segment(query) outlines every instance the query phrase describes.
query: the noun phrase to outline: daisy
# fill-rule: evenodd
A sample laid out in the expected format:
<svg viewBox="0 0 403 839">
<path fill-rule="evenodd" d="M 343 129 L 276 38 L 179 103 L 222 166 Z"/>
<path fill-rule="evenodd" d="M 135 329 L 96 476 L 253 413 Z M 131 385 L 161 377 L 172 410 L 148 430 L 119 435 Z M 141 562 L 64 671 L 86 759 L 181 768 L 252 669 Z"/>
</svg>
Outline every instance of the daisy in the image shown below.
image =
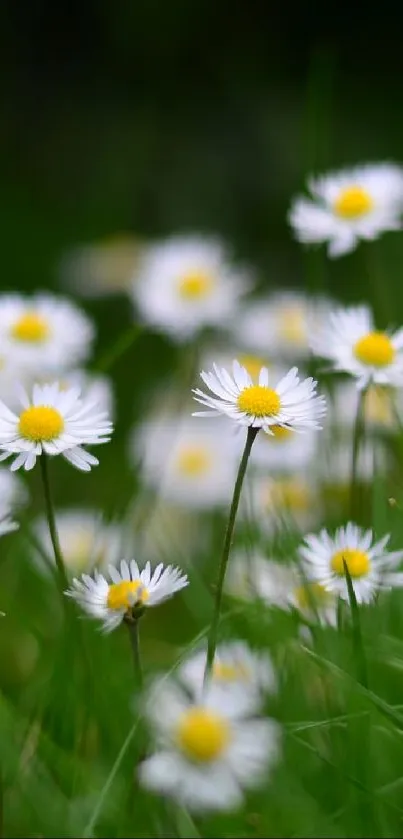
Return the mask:
<svg viewBox="0 0 403 839">
<path fill-rule="evenodd" d="M 144 483 L 158 490 L 160 497 L 182 506 L 197 509 L 207 509 L 228 504 L 235 481 L 239 446 L 236 441 L 224 432 L 220 421 L 208 427 L 202 420 L 193 421 L 183 416 L 160 415 L 143 424 L 132 436 L 131 455 L 137 469 L 139 464 Z"/>
<path fill-rule="evenodd" d="M 14 364 L 27 372 L 33 371 L 38 375 L 50 370 L 58 370 L 75 365 L 88 357 L 94 335 L 93 325 L 84 313 L 68 300 L 44 293 L 29 297 L 13 294 L 2 295 L 0 299 L 0 345 L 4 353 L 11 358 Z"/>
<path fill-rule="evenodd" d="M 225 697 L 233 695 L 237 692 L 237 702 L 245 713 L 252 713 L 260 708 L 265 693 L 276 691 L 277 681 L 273 665 L 268 654 L 251 650 L 243 641 L 234 641 L 226 644 L 222 644 L 217 648 L 209 683 L 211 693 L 218 691 L 225 703 Z M 186 660 L 179 668 L 178 676 L 182 683 L 197 697 L 202 692 L 207 656 L 203 650 L 196 653 Z"/>
<path fill-rule="evenodd" d="M 400 415 L 403 408 L 403 396 L 402 391 L 380 385 L 372 384 L 365 390 L 363 413 L 366 430 L 377 431 L 390 431 L 396 428 L 396 409 Z M 350 431 L 356 419 L 358 400 L 357 389 L 354 381 L 350 380 L 337 383 L 334 389 L 332 397 L 332 418 L 335 425 Z"/>
<path fill-rule="evenodd" d="M 219 241 L 197 236 L 177 236 L 151 246 L 145 253 L 139 269 L 139 278 L 132 286 L 132 298 L 143 320 L 179 341 L 185 340 L 206 326 L 221 326 L 228 324 L 235 311 L 239 297 L 247 288 L 244 275 L 230 265 L 225 250 Z"/>
<path fill-rule="evenodd" d="M 328 321 L 312 339 L 311 344 L 313 350 L 317 355 L 330 360 L 333 370 L 346 372 L 356 377 L 359 390 L 365 388 L 371 383 L 383 385 L 399 386 L 403 384 L 403 327 L 393 333 L 376 330 L 370 309 L 365 305 L 336 309 L 330 315 Z"/>
<path fill-rule="evenodd" d="M 92 445 L 108 442 L 113 429 L 105 413 L 99 413 L 92 402 L 80 399 L 80 390 L 71 387 L 68 391 L 60 390 L 59 383 L 33 386 L 32 399 L 21 388 L 20 397 L 22 408 L 18 415 L 12 412 L 0 401 L 0 460 L 4 460 L 14 454 L 18 455 L 11 465 L 12 472 L 22 467 L 28 471 L 34 467 L 38 456 L 44 453 L 52 456 L 61 454 L 71 463 L 82 471 L 90 471 L 92 465 L 98 465 L 98 460 L 82 448 L 82 444 Z"/>
<path fill-rule="evenodd" d="M 262 470 L 270 473 L 279 472 L 287 474 L 294 473 L 307 468 L 313 461 L 317 452 L 317 437 L 313 431 L 308 431 L 302 435 L 291 429 L 279 426 L 271 426 L 272 435 L 258 435 L 251 454 L 251 464 Z"/>
<path fill-rule="evenodd" d="M 281 525 L 283 520 L 287 521 L 302 529 L 317 524 L 320 502 L 316 485 L 308 474 L 301 473 L 286 474 L 267 478 L 266 475 L 257 475 L 248 481 L 249 499 L 242 502 L 242 514 L 246 517 L 251 517 L 252 521 L 264 532 L 271 533 Z"/>
<path fill-rule="evenodd" d="M 122 554 L 123 540 L 127 541 L 127 537 L 118 525 L 104 522 L 101 513 L 94 510 L 71 509 L 58 511 L 56 515 L 56 523 L 61 549 L 66 570 L 76 574 L 86 571 L 92 571 L 96 566 L 98 570 L 105 568 L 109 565 L 117 565 Z M 36 524 L 35 530 L 40 543 L 49 557 L 53 557 L 52 545 L 49 534 L 48 524 L 45 519 L 39 519 Z"/>
<path fill-rule="evenodd" d="M 62 284 L 72 289 L 76 293 L 84 297 L 95 297 L 128 292 L 136 272 L 142 252 L 143 246 L 138 239 L 128 234 L 120 234 L 90 244 L 79 246 L 66 253 L 62 259 L 59 271 Z"/>
<path fill-rule="evenodd" d="M 131 620 L 145 608 L 160 604 L 188 585 L 187 576 L 182 574 L 180 570 L 170 565 L 164 568 L 162 562 L 152 571 L 149 561 L 141 573 L 135 559 L 129 563 L 124 560 L 120 562 L 120 570 L 110 565 L 108 569 L 111 583 L 95 569 L 93 576 L 85 574 L 79 579 L 73 578 L 72 587 L 65 593 L 77 601 L 82 609 L 92 617 L 101 620 L 103 624 L 102 628 L 104 632 L 110 632 L 125 620 Z"/>
<path fill-rule="evenodd" d="M 5 535 L 18 529 L 20 525 L 12 519 L 10 515 L 10 510 L 2 506 L 0 510 L 0 536 Z"/>
<path fill-rule="evenodd" d="M 390 538 L 389 534 L 377 542 L 374 542 L 372 530 L 363 530 L 351 522 L 344 527 L 339 527 L 333 538 L 324 528 L 318 535 L 310 534 L 304 538 L 304 542 L 299 551 L 301 558 L 306 566 L 308 576 L 321 584 L 327 591 L 332 592 L 345 600 L 349 599 L 347 583 L 345 575 L 344 564 L 347 566 L 357 601 L 361 603 L 370 601 L 378 590 L 403 586 L 403 572 L 395 572 L 403 557 L 403 551 L 387 552 L 386 546 Z"/>
<path fill-rule="evenodd" d="M 243 704 L 239 702 L 239 691 L 229 692 L 224 696 L 208 689 L 199 700 L 192 699 L 171 680 L 158 679 L 151 688 L 146 705 L 146 712 L 154 731 L 159 750 L 144 761 L 140 768 L 140 782 L 148 789 L 172 797 L 191 810 L 231 810 L 241 805 L 243 800 L 243 789 L 256 786 L 265 781 L 268 771 L 276 760 L 279 749 L 279 728 L 273 720 L 245 718 Z"/>
<path fill-rule="evenodd" d="M 263 298 L 255 299 L 243 308 L 238 316 L 234 321 L 233 330 L 236 342 L 254 352 L 270 358 L 302 359 L 310 356 L 310 335 L 319 328 L 331 309 L 331 302 L 322 297 L 310 297 L 297 291 L 275 292 Z"/>
<path fill-rule="evenodd" d="M 207 395 L 199 389 L 193 390 L 195 400 L 208 407 L 209 411 L 195 412 L 193 416 L 211 416 L 217 412 L 226 415 L 242 426 L 250 426 L 263 429 L 267 434 L 273 434 L 273 426 L 303 431 L 320 428 L 318 421 L 327 411 L 324 397 L 316 395 L 317 382 L 311 378 L 300 380 L 297 367 L 292 368 L 274 387 L 269 386 L 269 370 L 263 367 L 259 374 L 258 384 L 254 384 L 252 378 L 244 368 L 234 359 L 232 367 L 232 375 L 224 368 L 213 367 L 213 371 L 200 373 L 202 379 L 214 396 Z"/>
<path fill-rule="evenodd" d="M 289 221 L 298 240 L 305 243 L 328 242 L 328 254 L 332 257 L 337 257 L 354 249 L 359 239 L 372 240 L 384 231 L 400 229 L 401 225 L 400 219 L 403 203 L 403 170 L 397 166 L 383 163 L 361 166 L 310 179 L 308 185 L 313 200 L 300 196 L 293 201 L 289 215 Z"/>
</svg>

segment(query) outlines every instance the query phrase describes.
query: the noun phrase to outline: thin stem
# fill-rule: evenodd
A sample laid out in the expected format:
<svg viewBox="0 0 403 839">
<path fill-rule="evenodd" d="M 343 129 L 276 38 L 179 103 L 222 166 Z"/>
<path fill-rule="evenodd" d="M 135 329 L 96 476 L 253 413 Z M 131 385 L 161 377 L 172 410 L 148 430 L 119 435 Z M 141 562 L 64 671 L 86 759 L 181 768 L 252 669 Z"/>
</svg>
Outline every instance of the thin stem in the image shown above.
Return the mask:
<svg viewBox="0 0 403 839">
<path fill-rule="evenodd" d="M 140 650 L 139 627 L 139 617 L 126 622 L 128 627 L 133 657 L 134 668 L 136 683 L 139 690 L 141 690 L 143 683 L 143 675 Z"/>
<path fill-rule="evenodd" d="M 233 535 L 237 512 L 239 504 L 242 487 L 252 446 L 258 432 L 258 428 L 249 427 L 245 444 L 236 479 L 227 525 L 219 568 L 214 609 L 208 639 L 208 644 L 206 665 L 204 677 L 205 683 L 212 669 L 217 643 L 217 633 L 221 608 L 223 589 Z"/>
<path fill-rule="evenodd" d="M 46 454 L 43 452 L 39 459 L 40 461 L 42 481 L 43 485 L 46 509 L 46 513 L 50 536 L 62 592 L 66 590 L 69 585 L 61 549 L 57 530 L 53 504 L 49 478 L 48 465 L 48 459 Z"/>
<path fill-rule="evenodd" d="M 357 674 L 359 682 L 366 688 L 368 688 L 367 663 L 362 639 L 361 626 L 359 610 L 355 593 L 348 567 L 345 559 L 343 557 L 343 567 L 346 580 L 352 619 L 353 639 L 357 668 Z"/>
<path fill-rule="evenodd" d="M 102 373 L 110 372 L 111 369 L 115 364 L 133 345 L 141 333 L 141 327 L 137 324 L 133 324 L 119 336 L 115 343 L 108 349 L 95 366 L 96 371 Z"/>
<path fill-rule="evenodd" d="M 365 397 L 368 390 L 364 389 L 359 392 L 357 408 L 353 431 L 352 457 L 351 472 L 351 482 L 350 501 L 351 517 L 354 520 L 359 510 L 358 475 L 358 462 L 359 452 L 364 433 L 364 417 Z"/>
</svg>

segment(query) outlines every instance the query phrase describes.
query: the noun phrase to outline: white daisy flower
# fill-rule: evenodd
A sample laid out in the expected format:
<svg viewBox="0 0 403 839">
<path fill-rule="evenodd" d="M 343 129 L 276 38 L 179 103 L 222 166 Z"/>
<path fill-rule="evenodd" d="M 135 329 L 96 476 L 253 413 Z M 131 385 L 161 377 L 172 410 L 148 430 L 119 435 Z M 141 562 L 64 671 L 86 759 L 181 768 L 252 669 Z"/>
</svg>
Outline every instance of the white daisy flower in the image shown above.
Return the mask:
<svg viewBox="0 0 403 839">
<path fill-rule="evenodd" d="M 208 427 L 202 420 L 196 421 L 183 416 L 168 416 L 158 416 L 143 424 L 133 435 L 131 450 L 134 466 L 139 467 L 145 483 L 157 489 L 161 497 L 179 505 L 196 509 L 209 508 L 228 504 L 235 481 L 239 446 L 231 435 L 225 434 L 220 421 Z"/>
<path fill-rule="evenodd" d="M 282 426 L 271 426 L 272 435 L 258 435 L 253 447 L 251 455 L 251 464 L 271 474 L 275 472 L 288 473 L 296 473 L 307 468 L 312 462 L 317 452 L 317 438 L 314 432 L 308 431 L 304 434 L 299 434 L 293 430 Z"/>
<path fill-rule="evenodd" d="M 272 719 L 245 719 L 238 691 L 224 696 L 208 689 L 198 701 L 191 700 L 172 680 L 158 679 L 150 690 L 146 711 L 154 730 L 159 750 L 144 761 L 140 768 L 140 782 L 148 789 L 172 797 L 191 810 L 231 810 L 241 805 L 243 798 L 242 789 L 256 786 L 265 781 L 268 771 L 277 759 L 279 748 L 279 728 Z"/>
<path fill-rule="evenodd" d="M 128 234 L 120 234 L 90 244 L 79 246 L 66 253 L 62 259 L 59 271 L 62 284 L 74 290 L 74 292 L 84 297 L 98 297 L 119 293 L 127 293 L 133 282 L 142 252 L 143 246 L 138 239 Z"/>
<path fill-rule="evenodd" d="M 260 709 L 266 692 L 274 692 L 277 687 L 277 679 L 272 662 L 268 654 L 251 650 L 247 644 L 241 641 L 234 641 L 218 646 L 209 680 L 209 689 L 212 694 L 215 690 L 221 695 L 224 703 L 226 696 L 230 696 L 237 692 L 237 704 L 247 713 L 252 713 Z M 203 689 L 204 678 L 207 656 L 205 651 L 201 650 L 183 662 L 178 671 L 178 677 L 194 696 L 200 696 Z"/>
<path fill-rule="evenodd" d="M 337 309 L 330 314 L 327 324 L 312 338 L 311 347 L 317 355 L 330 360 L 333 370 L 346 372 L 357 378 L 357 385 L 359 389 L 365 388 L 371 383 L 396 386 L 403 385 L 403 327 L 393 333 L 375 330 L 371 310 L 365 305 Z"/>
<path fill-rule="evenodd" d="M 234 322 L 233 331 L 237 342 L 252 351 L 269 358 L 300 359 L 310 357 L 310 335 L 318 330 L 331 309 L 331 301 L 321 297 L 310 297 L 297 291 L 275 292 L 263 298 L 255 299 L 243 308 Z"/>
<path fill-rule="evenodd" d="M 403 168 L 389 164 L 383 163 L 361 166 L 310 179 L 308 185 L 313 201 L 304 197 L 299 197 L 294 200 L 289 214 L 289 221 L 298 240 L 305 243 L 328 242 L 328 255 L 334 258 L 353 250 L 359 239 L 372 240 L 384 231 L 400 229 L 401 225 L 400 219 L 403 203 Z"/>
<path fill-rule="evenodd" d="M 396 428 L 396 410 L 400 415 L 403 410 L 403 394 L 401 390 L 379 385 L 371 384 L 365 392 L 364 397 L 364 407 L 363 416 L 366 430 L 375 431 L 390 431 Z M 350 431 L 356 419 L 358 400 L 357 388 L 353 380 L 336 383 L 332 397 L 332 419 L 335 425 Z"/>
<path fill-rule="evenodd" d="M 326 405 L 324 397 L 316 395 L 317 382 L 311 378 L 300 380 L 297 367 L 292 368 L 274 387 L 269 386 L 270 375 L 267 368 L 262 368 L 256 385 L 244 367 L 234 360 L 232 368 L 232 375 L 224 368 L 213 367 L 213 371 L 201 373 L 201 377 L 214 396 L 207 395 L 199 389 L 193 390 L 195 400 L 208 407 L 209 411 L 195 412 L 194 416 L 211 416 L 217 412 L 226 415 L 242 426 L 250 426 L 263 429 L 267 434 L 273 434 L 273 425 L 300 431 L 320 428 L 318 421 L 326 413 Z"/>
<path fill-rule="evenodd" d="M 241 515 L 251 519 L 262 532 L 271 533 L 285 522 L 292 523 L 300 529 L 304 529 L 317 523 L 320 510 L 320 500 L 316 485 L 311 476 L 302 472 L 285 475 L 279 475 L 269 478 L 264 475 L 256 475 L 248 479 L 243 501 L 241 501 Z"/>
<path fill-rule="evenodd" d="M 75 365 L 88 357 L 94 335 L 93 325 L 84 313 L 68 300 L 47 294 L 38 294 L 32 297 L 27 297 L 15 294 L 2 295 L 0 302 L 0 345 L 4 353 L 11 358 L 15 365 L 27 371 L 34 371 L 39 375 L 45 371 L 58 370 Z"/>
<path fill-rule="evenodd" d="M 105 569 L 110 565 L 117 565 L 122 555 L 123 542 L 127 543 L 127 535 L 118 524 L 104 522 L 101 512 L 93 510 L 70 509 L 57 511 L 56 516 L 56 524 L 63 558 L 67 571 L 76 574 L 86 571 L 92 571 L 95 567 L 99 570 Z M 54 558 L 47 520 L 40 518 L 36 524 L 35 531 L 41 545 L 49 557 Z"/>
<path fill-rule="evenodd" d="M 82 448 L 82 444 L 93 445 L 108 442 L 113 429 L 105 413 L 99 413 L 92 403 L 80 399 L 80 390 L 71 387 L 68 391 L 61 391 L 57 383 L 46 385 L 34 385 L 31 400 L 21 388 L 20 397 L 22 409 L 18 415 L 9 410 L 5 404 L 0 402 L 0 460 L 4 460 L 13 454 L 17 455 L 11 466 L 12 472 L 22 467 L 26 470 L 32 469 L 35 465 L 37 457 L 44 453 L 52 456 L 61 454 L 71 463 L 82 471 L 90 471 L 91 466 L 98 464 L 98 460 Z"/>
<path fill-rule="evenodd" d="M 51 383 L 58 382 L 60 391 L 65 392 L 71 388 L 79 389 L 83 397 L 87 401 L 92 403 L 101 412 L 106 412 L 111 419 L 115 412 L 115 401 L 112 383 L 109 377 L 105 375 L 96 373 L 92 373 L 82 369 L 77 369 L 64 372 L 61 376 L 52 376 Z M 49 384 L 49 377 L 37 377 L 29 384 Z"/>
<path fill-rule="evenodd" d="M 139 269 L 139 277 L 132 287 L 133 300 L 144 321 L 169 334 L 176 340 L 181 341 L 187 339 L 206 326 L 221 326 L 228 324 L 234 313 L 239 297 L 247 288 L 244 275 L 229 265 L 225 250 L 218 240 L 194 236 L 177 236 L 150 247 L 145 253 Z"/>
<path fill-rule="evenodd" d="M 134 614 L 140 610 L 160 604 L 188 585 L 188 578 L 177 568 L 170 565 L 166 567 L 161 563 L 152 571 L 149 561 L 141 572 L 134 558 L 129 563 L 124 560 L 120 562 L 120 570 L 110 565 L 108 569 L 111 583 L 95 569 L 93 576 L 85 574 L 79 579 L 73 578 L 72 587 L 65 593 L 74 599 L 87 614 L 103 622 L 103 631 L 109 632 L 116 628 L 122 621 L 132 619 Z"/>
<path fill-rule="evenodd" d="M 387 552 L 386 546 L 390 538 L 389 534 L 375 543 L 371 530 L 364 530 L 350 522 L 344 527 L 339 527 L 333 538 L 324 528 L 318 535 L 310 534 L 305 537 L 304 543 L 299 550 L 301 558 L 306 565 L 307 575 L 318 582 L 328 591 L 332 592 L 345 600 L 349 599 L 344 567 L 345 562 L 349 573 L 357 601 L 361 603 L 369 602 L 379 590 L 403 586 L 403 573 L 395 571 L 403 557 L 403 551 Z"/>
</svg>

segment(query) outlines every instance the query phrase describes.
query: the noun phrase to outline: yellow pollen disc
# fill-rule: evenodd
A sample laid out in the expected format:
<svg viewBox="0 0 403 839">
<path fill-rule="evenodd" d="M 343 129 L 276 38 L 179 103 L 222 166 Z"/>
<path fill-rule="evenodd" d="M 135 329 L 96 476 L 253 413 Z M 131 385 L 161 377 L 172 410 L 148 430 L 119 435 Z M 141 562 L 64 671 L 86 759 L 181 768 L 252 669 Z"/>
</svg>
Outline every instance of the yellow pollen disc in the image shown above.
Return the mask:
<svg viewBox="0 0 403 839">
<path fill-rule="evenodd" d="M 295 591 L 295 598 L 299 608 L 302 610 L 310 610 L 316 606 L 318 608 L 325 605 L 328 600 L 330 599 L 329 594 L 321 584 L 317 583 L 308 583 L 299 587 Z"/>
<path fill-rule="evenodd" d="M 11 329 L 11 334 L 13 338 L 25 342 L 40 343 L 46 340 L 49 335 L 49 328 L 47 323 L 44 318 L 34 312 L 26 312 L 20 319 L 15 322 Z"/>
<path fill-rule="evenodd" d="M 149 595 L 140 580 L 132 581 L 128 581 L 124 580 L 119 583 L 110 585 L 107 598 L 107 607 L 113 610 L 130 609 L 137 602 L 147 602 Z"/>
<path fill-rule="evenodd" d="M 274 416 L 279 413 L 281 406 L 280 398 L 275 390 L 262 385 L 253 385 L 246 388 L 239 394 L 237 402 L 238 408 L 243 412 L 250 416 L 255 416 L 261 418 Z"/>
<path fill-rule="evenodd" d="M 240 664 L 230 664 L 222 662 L 216 662 L 213 667 L 213 676 L 217 681 L 230 682 L 241 680 L 248 680 L 249 675 L 244 665 Z"/>
<path fill-rule="evenodd" d="M 301 345 L 305 345 L 307 341 L 307 330 L 306 323 L 303 311 L 296 307 L 290 307 L 279 313 L 278 329 L 280 334 L 283 339 L 291 344 Z"/>
<path fill-rule="evenodd" d="M 377 423 L 381 425 L 388 426 L 393 422 L 393 405 L 390 391 L 379 386 L 372 386 L 367 390 L 365 397 L 365 417 L 368 421 Z"/>
<path fill-rule="evenodd" d="M 335 553 L 331 560 L 331 568 L 338 576 L 345 576 L 344 565 L 344 561 L 351 578 L 359 578 L 368 574 L 370 567 L 370 561 L 366 552 L 356 549 L 346 548 Z"/>
<path fill-rule="evenodd" d="M 277 425 L 273 425 L 269 428 L 273 434 L 275 439 L 281 441 L 288 438 L 294 434 L 293 430 L 282 426 Z M 268 440 L 272 439 L 270 435 L 265 435 Z"/>
<path fill-rule="evenodd" d="M 267 367 L 268 363 L 264 359 L 251 355 L 241 355 L 238 359 L 240 363 L 247 371 L 253 380 L 257 381 L 262 367 Z"/>
<path fill-rule="evenodd" d="M 182 449 L 177 458 L 177 465 L 178 471 L 187 476 L 191 477 L 201 475 L 208 471 L 211 464 L 211 458 L 209 453 L 204 448 L 195 446 L 190 446 Z"/>
<path fill-rule="evenodd" d="M 202 762 L 209 762 L 219 757 L 224 751 L 230 740 L 230 732 L 228 722 L 218 714 L 214 712 L 201 707 L 194 707 L 183 714 L 177 729 L 177 742 L 182 751 L 191 759 Z"/>
<path fill-rule="evenodd" d="M 278 509 L 286 509 L 292 512 L 303 512 L 308 511 L 312 503 L 311 493 L 309 488 L 303 480 L 296 478 L 291 478 L 287 479 L 279 479 L 269 486 L 268 499 L 269 508 L 274 507 Z"/>
<path fill-rule="evenodd" d="M 18 429 L 21 436 L 28 440 L 35 442 L 50 441 L 56 439 L 62 432 L 64 428 L 64 421 L 62 415 L 55 408 L 44 405 L 42 406 L 31 406 L 22 412 L 19 419 Z"/>
<path fill-rule="evenodd" d="M 186 274 L 179 280 L 178 287 L 179 293 L 182 298 L 190 300 L 202 299 L 207 296 L 211 292 L 213 285 L 212 277 L 208 274 L 201 271 L 193 271 Z"/>
<path fill-rule="evenodd" d="M 353 185 L 342 190 L 335 201 L 333 206 L 335 213 L 343 218 L 350 219 L 355 219 L 367 214 L 373 209 L 374 203 L 370 194 L 363 188 L 357 185 Z"/>
<path fill-rule="evenodd" d="M 382 332 L 372 332 L 358 340 L 354 347 L 354 353 L 357 359 L 363 363 L 378 367 L 383 367 L 392 363 L 395 357 L 396 351 L 388 335 Z"/>
</svg>

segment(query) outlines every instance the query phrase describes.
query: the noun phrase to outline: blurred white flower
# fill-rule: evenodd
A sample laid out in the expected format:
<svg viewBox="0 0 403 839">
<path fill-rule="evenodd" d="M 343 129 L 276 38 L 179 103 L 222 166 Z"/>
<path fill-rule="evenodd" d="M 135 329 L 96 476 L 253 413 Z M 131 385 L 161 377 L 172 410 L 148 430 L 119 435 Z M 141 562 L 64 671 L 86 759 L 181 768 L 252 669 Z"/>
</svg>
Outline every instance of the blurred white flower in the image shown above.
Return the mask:
<svg viewBox="0 0 403 839">
<path fill-rule="evenodd" d="M 385 163 L 363 165 L 314 178 L 309 178 L 308 187 L 313 200 L 300 196 L 293 201 L 289 215 L 289 221 L 298 240 L 305 243 L 328 242 L 328 255 L 334 258 L 353 250 L 359 239 L 372 240 L 384 231 L 401 229 L 400 219 L 403 203 L 403 169 L 398 166 Z"/>
<path fill-rule="evenodd" d="M 127 547 L 127 535 L 118 524 L 104 522 L 101 512 L 93 510 L 85 510 L 77 508 L 57 511 L 56 516 L 56 524 L 63 558 L 67 571 L 76 574 L 86 571 L 92 571 L 95 567 L 101 571 L 105 569 L 110 565 L 117 565 L 121 558 L 122 554 Z M 35 530 L 41 545 L 49 557 L 53 559 L 53 552 L 47 520 L 41 518 L 37 521 Z"/>
<path fill-rule="evenodd" d="M 357 387 L 361 389 L 366 387 L 371 383 L 395 386 L 403 385 L 403 327 L 393 333 L 375 330 L 371 309 L 367 305 L 335 309 L 317 332 L 312 335 L 311 344 L 313 350 L 317 355 L 329 360 L 332 369 L 348 373 L 357 379 Z"/>
<path fill-rule="evenodd" d="M 346 564 L 350 576 L 356 598 L 359 603 L 370 601 L 379 590 L 403 586 L 403 572 L 396 571 L 403 559 L 403 550 L 388 553 L 386 546 L 390 538 L 389 534 L 375 543 L 372 530 L 365 530 L 350 522 L 344 527 L 340 527 L 332 537 L 324 528 L 318 535 L 308 534 L 299 550 L 301 559 L 305 564 L 307 575 L 329 591 L 345 600 L 349 600 L 345 569 Z"/>
<path fill-rule="evenodd" d="M 142 424 L 139 428 L 134 430 L 131 447 L 131 455 L 134 465 L 140 468 L 144 482 L 157 489 L 161 497 L 185 507 L 198 508 L 211 508 L 229 503 L 236 476 L 239 442 L 217 421 L 209 425 L 185 416 L 160 415 Z"/>
<path fill-rule="evenodd" d="M 317 436 L 313 431 L 308 431 L 304 434 L 300 434 L 290 429 L 279 426 L 272 427 L 272 435 L 263 434 L 258 436 L 254 444 L 251 454 L 251 464 L 272 474 L 273 472 L 290 473 L 295 473 L 305 469 L 311 464 L 317 452 Z"/>
<path fill-rule="evenodd" d="M 401 416 L 403 413 L 403 392 L 398 389 L 373 384 L 368 387 L 364 395 L 364 421 L 366 430 L 389 431 L 397 428 L 396 410 Z M 335 426 L 351 431 L 356 418 L 359 396 L 356 385 L 353 380 L 336 383 L 333 391 L 331 403 L 332 407 L 329 413 Z"/>
<path fill-rule="evenodd" d="M 259 474 L 249 476 L 243 498 L 241 502 L 241 516 L 247 517 L 262 533 L 271 533 L 286 524 L 294 525 L 300 529 L 304 529 L 317 523 L 320 512 L 320 499 L 317 486 L 309 472 L 291 473 L 269 477 Z"/>
<path fill-rule="evenodd" d="M 321 484 L 335 488 L 348 488 L 351 481 L 352 469 L 352 445 L 351 440 L 332 441 L 326 442 L 317 461 L 317 467 L 315 471 L 315 477 Z M 359 448 L 356 466 L 357 478 L 364 483 L 372 481 L 375 473 L 385 473 L 390 465 L 387 450 L 381 441 L 367 440 Z"/>
<path fill-rule="evenodd" d="M 310 297 L 300 292 L 292 291 L 272 293 L 262 298 L 257 298 L 243 306 L 234 322 L 233 331 L 236 343 L 269 359 L 283 358 L 292 362 L 309 357 L 310 353 L 310 335 L 319 328 L 331 309 L 331 302 L 325 297 Z"/>
<path fill-rule="evenodd" d="M 159 678 L 151 687 L 145 709 L 153 729 L 159 749 L 142 763 L 140 769 L 140 782 L 148 789 L 172 797 L 191 810 L 230 810 L 242 805 L 243 789 L 257 786 L 267 780 L 267 773 L 277 759 L 279 748 L 279 727 L 272 719 L 246 719 L 238 690 L 222 696 L 215 691 L 208 690 L 194 702 L 171 680 Z"/>
<path fill-rule="evenodd" d="M 84 297 L 95 297 L 119 293 L 128 293 L 134 278 L 144 245 L 136 238 L 128 234 L 121 234 L 95 242 L 73 248 L 63 256 L 59 271 L 62 284 L 72 289 L 76 293 Z"/>
<path fill-rule="evenodd" d="M 26 488 L 20 479 L 16 475 L 5 468 L 0 468 L 0 508 L 3 509 L 14 510 L 26 503 L 28 495 Z"/>
<path fill-rule="evenodd" d="M 145 252 L 139 268 L 139 277 L 132 285 L 132 298 L 143 320 L 161 331 L 166 332 L 175 340 L 182 341 L 192 336 L 205 326 L 227 326 L 234 314 L 239 298 L 249 286 L 243 272 L 231 266 L 224 248 L 218 240 L 194 236 L 176 236 L 151 246 Z"/>
<path fill-rule="evenodd" d="M 0 354 L 10 359 L 17 369 L 33 373 L 39 376 L 49 371 L 58 371 L 75 365 L 86 360 L 90 352 L 94 334 L 93 325 L 86 315 L 69 300 L 44 293 L 30 297 L 14 294 L 5 294 L 0 297 Z"/>
</svg>

